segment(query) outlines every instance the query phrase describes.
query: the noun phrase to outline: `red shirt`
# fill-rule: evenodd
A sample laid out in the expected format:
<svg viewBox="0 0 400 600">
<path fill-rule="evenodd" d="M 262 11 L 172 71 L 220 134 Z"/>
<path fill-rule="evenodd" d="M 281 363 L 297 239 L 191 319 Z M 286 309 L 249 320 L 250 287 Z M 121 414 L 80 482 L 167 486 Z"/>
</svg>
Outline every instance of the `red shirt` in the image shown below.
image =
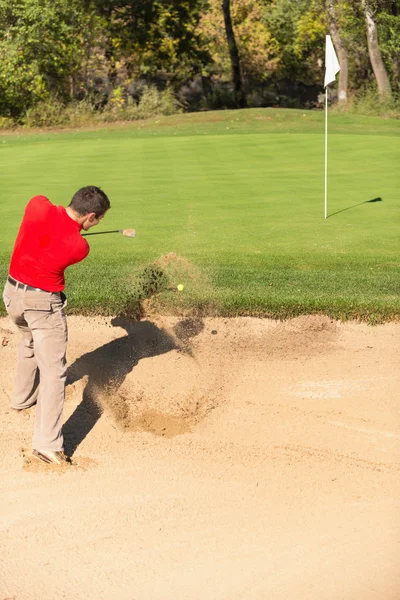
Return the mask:
<svg viewBox="0 0 400 600">
<path fill-rule="evenodd" d="M 64 271 L 67 267 L 84 259 L 89 254 L 89 246 L 86 240 L 80 235 L 81 225 L 69 217 L 64 206 L 54 206 L 46 197 L 38 195 L 32 198 L 27 205 L 14 247 L 10 265 L 10 276 L 22 283 L 51 292 L 59 292 L 65 288 Z"/>
</svg>

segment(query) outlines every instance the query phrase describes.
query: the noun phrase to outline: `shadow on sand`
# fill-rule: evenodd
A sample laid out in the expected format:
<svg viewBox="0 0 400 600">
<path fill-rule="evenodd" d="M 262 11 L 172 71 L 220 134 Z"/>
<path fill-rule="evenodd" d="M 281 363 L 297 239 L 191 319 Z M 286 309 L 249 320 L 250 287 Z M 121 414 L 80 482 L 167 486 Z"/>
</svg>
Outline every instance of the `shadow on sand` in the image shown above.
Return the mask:
<svg viewBox="0 0 400 600">
<path fill-rule="evenodd" d="M 72 384 L 86 375 L 88 379 L 81 402 L 63 426 L 65 453 L 71 457 L 79 445 L 93 428 L 103 412 L 103 407 L 97 399 L 107 393 L 116 392 L 127 376 L 142 358 L 154 357 L 175 350 L 191 355 L 190 338 L 200 333 L 205 326 L 200 319 L 186 319 L 178 323 L 174 328 L 175 338 L 149 321 L 133 322 L 121 317 L 116 317 L 111 322 L 112 326 L 125 328 L 127 334 L 79 357 L 68 369 L 67 385 Z M 122 397 L 118 397 L 118 404 L 111 404 L 106 406 L 117 420 L 122 420 L 129 410 Z"/>
</svg>

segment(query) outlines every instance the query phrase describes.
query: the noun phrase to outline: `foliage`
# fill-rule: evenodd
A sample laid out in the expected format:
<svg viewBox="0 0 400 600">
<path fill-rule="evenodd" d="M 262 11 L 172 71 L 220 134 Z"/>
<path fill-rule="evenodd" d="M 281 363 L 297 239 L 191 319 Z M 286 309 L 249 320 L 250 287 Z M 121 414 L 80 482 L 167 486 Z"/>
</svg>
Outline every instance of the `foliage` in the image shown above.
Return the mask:
<svg viewBox="0 0 400 600">
<path fill-rule="evenodd" d="M 322 47 L 321 38 L 321 13 L 316 8 L 316 2 L 301 0 L 295 3 L 290 0 L 278 0 L 265 10 L 264 17 L 266 23 L 276 44 L 276 56 L 277 64 L 276 77 L 278 81 L 294 80 L 309 84 L 310 79 L 321 79 L 321 68 L 315 59 L 311 67 L 307 61 L 310 55 L 316 52 L 316 47 L 320 52 Z"/>
<path fill-rule="evenodd" d="M 12 123 L 39 124 L 82 123 L 86 120 L 143 118 L 157 110 L 165 114 L 178 109 L 172 93 L 158 97 L 155 88 L 150 92 L 143 90 L 154 84 L 160 90 L 170 85 L 174 93 L 185 98 L 185 108 L 223 108 L 232 106 L 231 67 L 220 0 L 50 0 L 0 0 L 0 128 Z M 326 0 L 233 0 L 231 4 L 234 32 L 239 51 L 247 98 L 250 105 L 313 106 L 323 88 L 325 39 L 327 28 Z M 368 54 L 365 18 L 361 0 L 334 0 L 338 28 L 349 58 L 349 92 L 360 96 L 366 85 L 373 89 L 375 79 Z M 380 48 L 395 98 L 400 90 L 400 0 L 367 0 L 377 24 Z M 194 90 L 192 99 L 181 94 L 182 88 Z M 202 83 L 196 88 L 193 82 L 198 80 Z M 75 102 L 85 101 L 81 108 Z"/>
<path fill-rule="evenodd" d="M 129 76 L 154 75 L 161 69 L 169 73 L 172 79 L 188 77 L 201 70 L 201 63 L 208 61 L 208 52 L 204 50 L 196 27 L 206 0 L 186 0 L 178 2 L 171 0 L 97 0 L 95 4 L 97 13 L 104 18 L 105 31 L 107 43 L 106 53 L 114 69 L 123 65 Z"/>
<path fill-rule="evenodd" d="M 65 104 L 55 97 L 51 97 L 29 108 L 20 120 L 20 124 L 29 128 L 52 127 L 81 127 L 103 122 L 129 121 L 149 118 L 158 115 L 166 116 L 179 113 L 182 109 L 170 86 L 161 92 L 154 86 L 143 86 L 140 99 L 136 103 L 131 97 L 125 98 L 121 86 L 115 89 L 107 105 L 101 110 L 97 109 L 89 100 L 75 101 Z M 16 126 L 16 121 L 9 117 L 0 117 L 0 129 L 10 129 Z"/>
<path fill-rule="evenodd" d="M 233 89 L 225 85 L 215 85 L 212 89 L 206 96 L 202 104 L 203 108 L 207 108 L 208 110 L 231 109 L 235 108 L 236 104 L 235 97 Z"/>
<path fill-rule="evenodd" d="M 181 111 L 180 105 L 173 93 L 170 87 L 161 92 L 156 89 L 155 86 L 149 86 L 144 89 L 138 105 L 138 113 L 141 118 L 147 118 L 156 115 L 162 115 L 166 116 L 178 113 Z"/>
<path fill-rule="evenodd" d="M 391 97 L 384 101 L 381 100 L 376 86 L 371 86 L 359 92 L 350 99 L 348 111 L 354 114 L 400 119 L 400 97 L 393 94 Z"/>
<path fill-rule="evenodd" d="M 377 25 L 379 32 L 379 38 L 381 54 L 392 80 L 392 85 L 395 93 L 400 91 L 400 16 L 381 11 L 377 17 Z"/>
<path fill-rule="evenodd" d="M 13 119 L 9 117 L 0 116 L 0 130 L 3 129 L 11 129 L 15 127 L 15 123 Z"/>
<path fill-rule="evenodd" d="M 66 125 L 68 122 L 64 104 L 55 98 L 48 98 L 48 99 L 40 102 L 27 110 L 21 122 L 28 127 L 36 127 L 53 126 Z"/>
<path fill-rule="evenodd" d="M 181 106 L 169 86 L 161 92 L 154 86 L 143 86 L 140 99 L 136 103 L 130 96 L 125 100 L 122 88 L 118 87 L 114 92 L 109 102 L 97 119 L 108 121 L 130 120 L 145 119 L 153 116 L 162 115 L 170 115 L 175 114 L 181 111 Z"/>
<path fill-rule="evenodd" d="M 257 79 L 262 81 L 268 78 L 274 70 L 276 65 L 276 43 L 263 21 L 264 8 L 262 2 L 254 2 L 254 0 L 236 0 L 231 7 L 231 11 L 236 41 L 239 51 L 242 72 L 245 79 Z M 210 0 L 208 10 L 203 13 L 199 26 L 199 30 L 205 43 L 210 50 L 212 61 L 203 71 L 208 74 L 217 74 L 229 79 L 231 68 L 227 44 L 222 10 L 220 0 Z"/>
<path fill-rule="evenodd" d="M 95 108 L 88 100 L 74 101 L 66 105 L 56 98 L 53 97 L 41 102 L 27 110 L 25 114 L 21 119 L 21 124 L 26 127 L 51 127 L 58 126 L 81 127 L 98 121 L 98 112 Z"/>
<path fill-rule="evenodd" d="M 88 57 L 88 47 L 94 38 L 96 20 L 92 14 L 84 11 L 82 3 L 78 0 L 1 0 L 0 9 L 0 113 L 11 116 L 17 116 L 39 102 L 47 101 L 53 94 L 62 99 L 68 99 L 74 95 L 77 77 Z"/>
<path fill-rule="evenodd" d="M 336 0 L 335 5 L 338 23 L 343 42 L 347 49 L 349 56 L 349 77 L 350 87 L 357 93 L 365 88 L 366 81 L 370 84 L 372 92 L 374 88 L 374 78 L 370 62 L 368 51 L 365 18 L 365 14 L 361 4 L 361 0 Z M 369 6 L 372 10 L 377 24 L 379 46 L 385 67 L 391 77 L 394 93 L 398 88 L 400 65 L 400 20 L 399 16 L 400 2 L 394 2 L 390 0 L 367 0 Z"/>
</svg>

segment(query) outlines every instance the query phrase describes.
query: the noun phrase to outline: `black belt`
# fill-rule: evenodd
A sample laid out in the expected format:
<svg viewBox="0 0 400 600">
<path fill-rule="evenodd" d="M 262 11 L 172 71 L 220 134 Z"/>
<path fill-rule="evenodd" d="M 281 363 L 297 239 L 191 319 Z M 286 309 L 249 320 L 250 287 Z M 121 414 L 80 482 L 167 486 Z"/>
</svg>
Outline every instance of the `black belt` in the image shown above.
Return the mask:
<svg viewBox="0 0 400 600">
<path fill-rule="evenodd" d="M 10 284 L 14 286 L 18 289 L 20 287 L 28 291 L 39 291 L 49 293 L 53 293 L 51 292 L 47 292 L 47 291 L 40 288 L 33 287 L 29 285 L 25 284 L 14 279 L 10 276 L 9 275 L 7 279 Z"/>
</svg>

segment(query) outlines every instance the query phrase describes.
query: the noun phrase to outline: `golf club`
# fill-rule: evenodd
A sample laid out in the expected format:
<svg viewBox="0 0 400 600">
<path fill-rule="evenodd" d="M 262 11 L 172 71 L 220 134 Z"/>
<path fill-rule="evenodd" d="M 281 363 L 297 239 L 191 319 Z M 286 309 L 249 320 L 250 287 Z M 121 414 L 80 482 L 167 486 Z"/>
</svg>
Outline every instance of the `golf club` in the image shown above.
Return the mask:
<svg viewBox="0 0 400 600">
<path fill-rule="evenodd" d="M 114 233 L 120 233 L 125 236 L 127 237 L 131 237 L 132 238 L 136 236 L 136 230 L 134 229 L 125 229 L 123 230 L 114 230 L 97 232 L 82 234 L 82 236 L 96 235 Z"/>
</svg>

